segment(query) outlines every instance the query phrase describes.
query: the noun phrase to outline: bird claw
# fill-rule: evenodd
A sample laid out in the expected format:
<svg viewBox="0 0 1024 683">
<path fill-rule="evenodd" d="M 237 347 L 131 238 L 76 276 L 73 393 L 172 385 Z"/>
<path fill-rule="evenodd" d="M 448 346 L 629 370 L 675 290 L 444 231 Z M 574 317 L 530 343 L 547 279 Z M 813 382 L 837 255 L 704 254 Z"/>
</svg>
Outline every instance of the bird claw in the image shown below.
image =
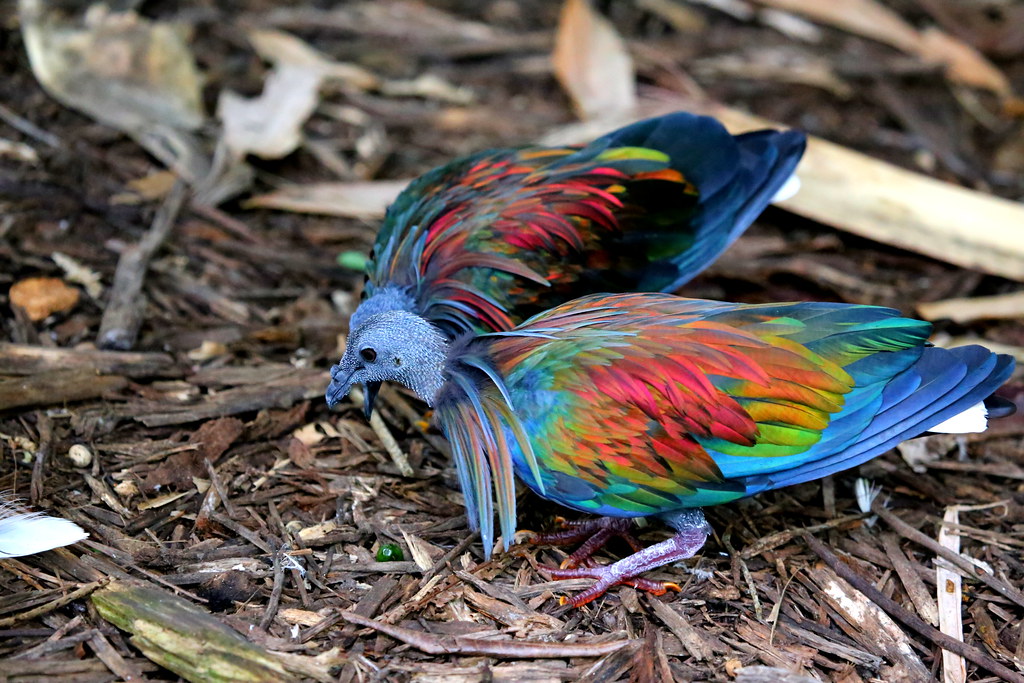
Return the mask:
<svg viewBox="0 0 1024 683">
<path fill-rule="evenodd" d="M 592 567 L 591 556 L 605 545 L 611 538 L 618 537 L 627 542 L 634 552 L 639 552 L 643 547 L 631 533 L 634 525 L 631 519 L 605 517 L 596 519 L 576 520 L 569 520 L 559 516 L 554 519 L 555 524 L 560 527 L 561 531 L 534 534 L 527 542 L 534 545 L 566 545 L 582 541 L 583 545 L 561 563 L 561 568 Z"/>
<path fill-rule="evenodd" d="M 592 587 L 576 595 L 569 597 L 563 596 L 559 598 L 559 604 L 579 607 L 590 602 L 604 594 L 611 587 L 617 585 L 625 585 L 658 596 L 664 595 L 669 591 L 680 592 L 682 589 L 680 585 L 674 582 L 657 581 L 633 576 L 618 576 L 614 565 L 571 569 L 561 568 L 557 569 L 545 567 L 543 569 L 550 574 L 553 579 L 564 579 L 585 578 L 594 579 L 595 583 Z"/>
</svg>

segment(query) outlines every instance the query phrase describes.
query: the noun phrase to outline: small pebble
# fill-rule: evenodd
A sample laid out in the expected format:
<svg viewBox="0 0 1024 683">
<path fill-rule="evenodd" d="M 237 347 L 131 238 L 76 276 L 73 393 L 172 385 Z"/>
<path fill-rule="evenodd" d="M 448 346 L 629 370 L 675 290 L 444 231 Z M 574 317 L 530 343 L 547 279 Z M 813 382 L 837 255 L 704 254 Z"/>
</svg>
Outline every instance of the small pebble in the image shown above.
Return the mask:
<svg viewBox="0 0 1024 683">
<path fill-rule="evenodd" d="M 68 451 L 68 456 L 72 463 L 77 467 L 84 468 L 90 466 L 93 459 L 93 455 L 91 451 L 87 446 L 80 444 L 75 444 L 70 447 Z"/>
</svg>

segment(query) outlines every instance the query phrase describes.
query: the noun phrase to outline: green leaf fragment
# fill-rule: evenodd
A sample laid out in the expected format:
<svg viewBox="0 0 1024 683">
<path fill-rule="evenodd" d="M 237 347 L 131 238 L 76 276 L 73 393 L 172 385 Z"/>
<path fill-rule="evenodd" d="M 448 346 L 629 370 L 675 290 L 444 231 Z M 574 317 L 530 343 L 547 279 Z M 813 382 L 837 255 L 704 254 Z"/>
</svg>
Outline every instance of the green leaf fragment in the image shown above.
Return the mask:
<svg viewBox="0 0 1024 683">
<path fill-rule="evenodd" d="M 338 254 L 337 261 L 340 266 L 347 269 L 359 272 L 365 272 L 367 261 L 367 254 L 357 251 L 346 251 Z"/>
</svg>

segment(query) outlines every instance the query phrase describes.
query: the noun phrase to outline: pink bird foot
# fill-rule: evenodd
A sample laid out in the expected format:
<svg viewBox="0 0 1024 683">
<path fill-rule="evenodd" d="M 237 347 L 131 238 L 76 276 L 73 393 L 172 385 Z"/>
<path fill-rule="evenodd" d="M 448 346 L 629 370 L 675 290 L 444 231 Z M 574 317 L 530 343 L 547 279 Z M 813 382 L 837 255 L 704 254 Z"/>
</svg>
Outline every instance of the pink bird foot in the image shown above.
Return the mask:
<svg viewBox="0 0 1024 683">
<path fill-rule="evenodd" d="M 591 566 L 576 568 L 543 568 L 553 579 L 590 578 L 596 582 L 588 589 L 572 597 L 562 599 L 561 603 L 579 607 L 601 596 L 614 585 L 626 585 L 658 595 L 663 595 L 669 590 L 680 591 L 679 585 L 672 582 L 659 582 L 637 577 L 642 573 L 669 563 L 692 557 L 704 544 L 711 531 L 700 509 L 677 512 L 663 517 L 677 532 L 673 537 L 649 547 L 640 549 L 633 554 L 608 566 Z M 601 529 L 607 529 L 610 525 L 598 525 L 598 536 Z M 608 538 L 616 533 L 609 532 Z"/>
<path fill-rule="evenodd" d="M 532 545 L 566 545 L 583 541 L 583 545 L 562 562 L 560 568 L 567 569 L 583 566 L 594 566 L 591 558 L 594 553 L 605 546 L 610 539 L 617 537 L 623 539 L 636 552 L 643 550 L 643 546 L 633 535 L 634 524 L 631 519 L 608 517 L 580 520 L 568 520 L 558 516 L 555 521 L 563 530 L 546 533 L 536 533 L 527 540 Z"/>
</svg>

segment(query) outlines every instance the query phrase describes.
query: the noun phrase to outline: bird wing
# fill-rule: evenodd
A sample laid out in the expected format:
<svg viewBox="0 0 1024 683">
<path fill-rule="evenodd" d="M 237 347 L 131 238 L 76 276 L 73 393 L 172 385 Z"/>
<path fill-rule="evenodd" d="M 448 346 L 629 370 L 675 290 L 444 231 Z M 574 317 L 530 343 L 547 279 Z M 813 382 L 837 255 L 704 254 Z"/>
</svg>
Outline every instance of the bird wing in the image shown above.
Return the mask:
<svg viewBox="0 0 1024 683">
<path fill-rule="evenodd" d="M 805 303 L 752 306 L 685 299 L 655 294 L 586 297 L 530 319 L 515 331 L 530 336 L 509 336 L 495 341 L 490 349 L 539 462 L 539 479 L 520 464 L 520 477 L 546 497 L 578 509 L 621 516 L 640 515 L 722 502 L 749 494 L 743 477 L 789 468 L 821 456 L 821 442 L 834 447 L 855 439 L 873 414 L 874 401 L 888 380 L 918 359 L 930 325 L 901 317 L 892 309 L 824 303 Z M 849 370 L 871 356 L 882 358 L 872 367 Z"/>
<path fill-rule="evenodd" d="M 671 290 L 684 283 L 715 259 L 749 224 L 790 176 L 804 148 L 802 133 L 764 131 L 733 137 L 714 119 L 679 113 L 637 123 L 605 136 L 584 147 L 506 149 L 479 153 L 426 173 L 411 184 L 388 210 L 368 268 L 367 295 L 392 284 L 411 290 L 420 314 L 454 332 L 506 330 L 530 315 L 570 299 L 598 291 Z"/>
</svg>

